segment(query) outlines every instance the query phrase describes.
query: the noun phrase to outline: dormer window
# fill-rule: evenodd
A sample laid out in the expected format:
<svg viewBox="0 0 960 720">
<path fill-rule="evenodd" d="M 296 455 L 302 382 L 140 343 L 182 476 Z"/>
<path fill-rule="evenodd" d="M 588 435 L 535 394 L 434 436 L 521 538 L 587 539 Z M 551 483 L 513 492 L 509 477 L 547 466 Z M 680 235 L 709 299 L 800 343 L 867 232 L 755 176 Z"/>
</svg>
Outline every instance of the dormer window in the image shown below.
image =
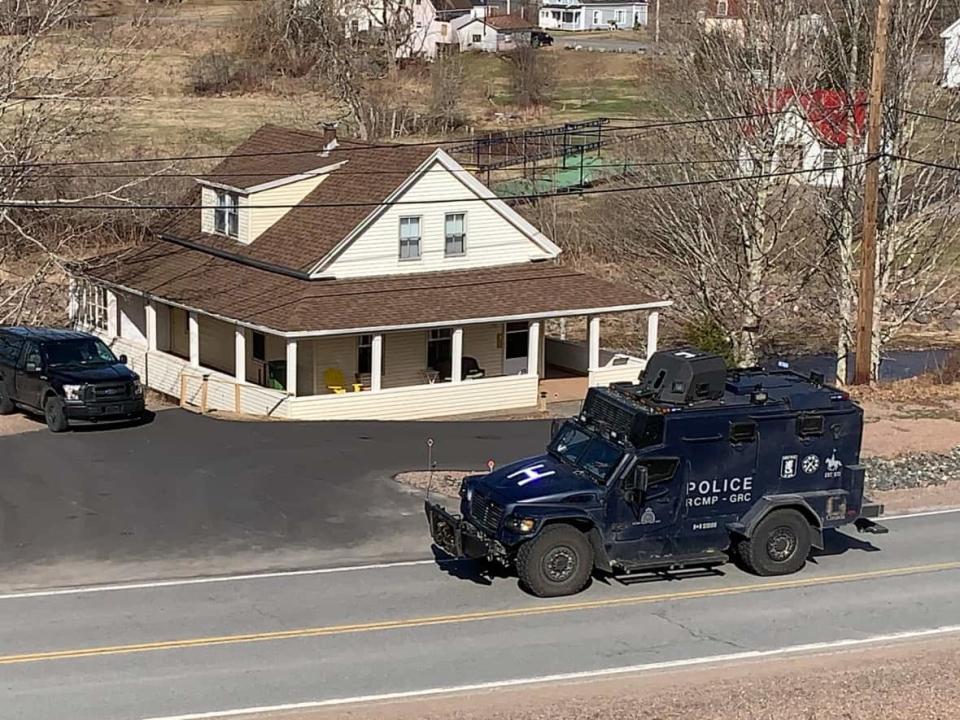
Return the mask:
<svg viewBox="0 0 960 720">
<path fill-rule="evenodd" d="M 214 211 L 214 228 L 216 233 L 225 235 L 232 238 L 237 239 L 239 235 L 238 211 L 239 199 L 236 193 L 217 190 L 216 195 L 216 205 Z"/>
</svg>

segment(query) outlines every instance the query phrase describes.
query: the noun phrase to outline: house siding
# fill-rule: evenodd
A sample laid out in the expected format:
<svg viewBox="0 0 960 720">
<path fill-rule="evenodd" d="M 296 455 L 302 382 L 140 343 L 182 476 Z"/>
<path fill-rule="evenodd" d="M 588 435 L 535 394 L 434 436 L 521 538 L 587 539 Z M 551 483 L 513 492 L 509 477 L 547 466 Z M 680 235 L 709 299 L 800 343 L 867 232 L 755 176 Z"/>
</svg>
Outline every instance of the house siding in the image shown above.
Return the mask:
<svg viewBox="0 0 960 720">
<path fill-rule="evenodd" d="M 274 205 L 288 206 L 298 204 L 323 181 L 329 176 L 319 175 L 306 179 L 289 183 L 280 187 L 251 194 L 245 204 L 241 198 L 241 204 L 253 205 L 241 213 L 241 237 L 243 242 L 249 243 L 255 240 L 290 211 L 289 207 L 272 208 L 262 207 Z M 248 214 L 247 221 L 244 226 L 243 217 Z M 245 226 L 246 234 L 242 233 Z"/>
<path fill-rule="evenodd" d="M 188 312 L 182 308 L 174 307 L 169 307 L 169 331 L 168 344 L 170 351 L 174 354 L 185 357 L 189 357 L 189 333 Z"/>
<path fill-rule="evenodd" d="M 945 38 L 944 51 L 944 85 L 949 88 L 956 88 L 960 87 L 960 29 L 958 29 L 954 35 Z"/>
<path fill-rule="evenodd" d="M 526 262 L 537 259 L 549 259 L 553 255 L 540 247 L 486 202 L 455 202 L 473 194 L 455 175 L 438 163 L 429 169 L 401 197 L 402 205 L 393 205 L 355 239 L 320 275 L 340 278 L 469 269 Z M 399 260 L 399 227 L 400 217 L 417 216 L 421 218 L 421 256 L 419 260 Z M 466 252 L 458 256 L 445 257 L 445 213 L 466 213 Z"/>
<path fill-rule="evenodd" d="M 472 325 L 464 327 L 463 352 L 464 356 L 474 357 L 488 377 L 502 374 L 503 368 L 503 353 L 502 342 L 503 324 L 487 324 L 485 325 Z"/>
<path fill-rule="evenodd" d="M 201 211 L 201 231 L 205 233 L 214 233 L 214 207 L 216 204 L 216 193 L 212 188 L 204 187 L 201 190 L 201 204 L 203 209 Z"/>
<path fill-rule="evenodd" d="M 231 375 L 235 374 L 234 333 L 234 325 L 203 315 L 199 315 L 199 325 L 200 361 L 201 366 L 218 370 Z"/>
<path fill-rule="evenodd" d="M 142 297 L 117 292 L 117 302 L 119 314 L 119 336 L 145 346 L 147 342 L 146 333 L 146 311 L 144 301 Z"/>
</svg>

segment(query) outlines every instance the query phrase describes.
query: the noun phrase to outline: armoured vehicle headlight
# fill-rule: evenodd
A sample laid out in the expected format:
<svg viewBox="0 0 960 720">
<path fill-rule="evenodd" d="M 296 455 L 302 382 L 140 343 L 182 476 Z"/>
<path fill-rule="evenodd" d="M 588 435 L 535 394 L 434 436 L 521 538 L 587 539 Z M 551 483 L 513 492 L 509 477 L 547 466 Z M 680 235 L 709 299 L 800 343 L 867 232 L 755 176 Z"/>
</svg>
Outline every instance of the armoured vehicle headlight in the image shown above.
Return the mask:
<svg viewBox="0 0 960 720">
<path fill-rule="evenodd" d="M 83 388 L 83 385 L 64 384 L 63 386 L 64 396 L 66 400 L 78 401 L 82 399 L 81 397 Z"/>
<path fill-rule="evenodd" d="M 508 522 L 508 526 L 520 533 L 530 533 L 536 528 L 536 520 L 531 518 L 523 518 L 513 517 Z"/>
</svg>

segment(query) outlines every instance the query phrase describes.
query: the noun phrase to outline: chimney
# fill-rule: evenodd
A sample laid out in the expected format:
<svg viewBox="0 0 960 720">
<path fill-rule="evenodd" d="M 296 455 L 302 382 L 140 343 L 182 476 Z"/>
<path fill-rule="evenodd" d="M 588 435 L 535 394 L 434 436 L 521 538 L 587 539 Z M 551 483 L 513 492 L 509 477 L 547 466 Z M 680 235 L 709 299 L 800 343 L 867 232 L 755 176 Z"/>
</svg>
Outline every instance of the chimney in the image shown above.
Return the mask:
<svg viewBox="0 0 960 720">
<path fill-rule="evenodd" d="M 323 148 L 320 154 L 323 158 L 329 156 L 330 151 L 334 149 L 338 146 L 337 133 L 338 122 L 322 122 L 323 136 Z"/>
</svg>

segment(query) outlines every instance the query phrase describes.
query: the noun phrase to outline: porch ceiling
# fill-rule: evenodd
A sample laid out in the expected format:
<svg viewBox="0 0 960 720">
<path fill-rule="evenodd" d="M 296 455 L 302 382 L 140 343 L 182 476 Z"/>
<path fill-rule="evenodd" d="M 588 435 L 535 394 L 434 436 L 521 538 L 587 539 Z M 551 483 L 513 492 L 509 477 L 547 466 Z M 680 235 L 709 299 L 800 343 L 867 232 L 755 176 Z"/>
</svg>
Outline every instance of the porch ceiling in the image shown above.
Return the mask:
<svg viewBox="0 0 960 720">
<path fill-rule="evenodd" d="M 344 280 L 303 280 L 257 268 L 163 241 L 155 241 L 119 255 L 90 272 L 100 281 L 203 313 L 289 335 L 325 335 L 436 326 L 494 320 L 623 311 L 664 306 L 671 304 L 627 286 L 609 283 L 552 263 L 535 263 L 470 270 L 375 277 Z"/>
</svg>

